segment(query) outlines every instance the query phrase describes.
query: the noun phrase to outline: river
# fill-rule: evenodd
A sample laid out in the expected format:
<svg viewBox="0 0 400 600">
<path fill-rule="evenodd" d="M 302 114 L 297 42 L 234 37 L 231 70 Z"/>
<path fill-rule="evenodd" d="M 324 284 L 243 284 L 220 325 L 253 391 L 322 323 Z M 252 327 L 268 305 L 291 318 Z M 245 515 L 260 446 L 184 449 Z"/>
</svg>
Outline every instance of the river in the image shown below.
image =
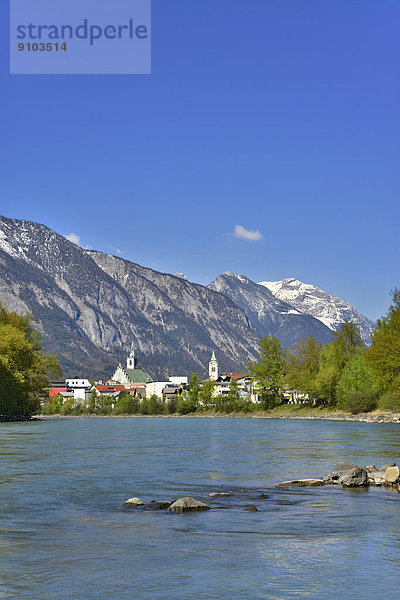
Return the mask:
<svg viewBox="0 0 400 600">
<path fill-rule="evenodd" d="M 389 595 L 397 598 L 400 581 L 400 493 L 379 487 L 361 491 L 332 486 L 313 488 L 275 489 L 276 483 L 287 479 L 317 477 L 328 473 L 340 459 L 364 465 L 389 463 L 399 458 L 400 424 L 266 419 L 196 418 L 95 418 L 50 419 L 21 423 L 0 423 L 0 599 L 37 600 L 203 600 L 319 598 L 378 598 Z M 138 495 L 143 501 L 172 500 L 188 494 L 209 503 L 213 510 L 189 514 L 128 510 L 121 508 L 127 498 Z M 208 497 L 211 492 L 228 492 L 232 495 L 215 499 Z M 245 510 L 256 505 L 257 511 Z"/>
</svg>

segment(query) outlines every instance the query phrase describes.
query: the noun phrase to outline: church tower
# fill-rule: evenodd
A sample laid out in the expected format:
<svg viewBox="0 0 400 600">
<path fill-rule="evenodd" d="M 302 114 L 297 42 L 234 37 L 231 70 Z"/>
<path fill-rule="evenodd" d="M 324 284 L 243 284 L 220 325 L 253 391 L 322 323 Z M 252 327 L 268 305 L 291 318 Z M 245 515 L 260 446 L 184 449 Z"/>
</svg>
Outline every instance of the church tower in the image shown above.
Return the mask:
<svg viewBox="0 0 400 600">
<path fill-rule="evenodd" d="M 133 341 L 132 341 L 130 353 L 127 359 L 127 369 L 135 369 L 135 354 L 134 345 Z"/>
<path fill-rule="evenodd" d="M 215 352 L 213 350 L 211 359 L 209 362 L 209 379 L 214 381 L 218 379 L 218 361 L 217 361 L 215 356 Z"/>
</svg>

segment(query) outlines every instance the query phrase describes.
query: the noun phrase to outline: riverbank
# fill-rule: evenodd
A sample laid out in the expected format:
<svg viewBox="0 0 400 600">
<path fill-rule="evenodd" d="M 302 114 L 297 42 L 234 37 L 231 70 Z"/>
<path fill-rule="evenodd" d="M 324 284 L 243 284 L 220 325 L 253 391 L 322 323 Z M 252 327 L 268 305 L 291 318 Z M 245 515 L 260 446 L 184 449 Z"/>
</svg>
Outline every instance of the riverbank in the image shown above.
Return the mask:
<svg viewBox="0 0 400 600">
<path fill-rule="evenodd" d="M 269 411 L 258 411 L 250 413 L 216 413 L 212 411 L 196 412 L 183 415 L 179 414 L 164 415 L 166 414 L 150 415 L 133 414 L 129 415 L 95 415 L 91 414 L 73 415 L 38 415 L 39 418 L 73 418 L 85 416 L 91 418 L 95 418 L 98 416 L 133 418 L 146 418 L 151 417 L 166 418 L 215 418 L 280 419 L 317 420 L 352 421 L 378 423 L 400 423 L 400 413 L 396 413 L 384 411 L 375 411 L 368 413 L 351 414 L 331 408 L 321 407 L 312 407 L 305 405 L 281 405 Z"/>
</svg>

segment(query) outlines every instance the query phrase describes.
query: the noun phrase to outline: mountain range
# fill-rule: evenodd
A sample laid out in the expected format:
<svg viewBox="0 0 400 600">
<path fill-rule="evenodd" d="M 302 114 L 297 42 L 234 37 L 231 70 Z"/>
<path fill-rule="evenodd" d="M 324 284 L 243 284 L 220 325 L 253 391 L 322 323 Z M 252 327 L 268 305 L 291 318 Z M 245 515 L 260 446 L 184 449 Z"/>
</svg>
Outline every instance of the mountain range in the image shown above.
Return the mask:
<svg viewBox="0 0 400 600">
<path fill-rule="evenodd" d="M 301 307 L 300 299 L 278 297 L 286 292 L 283 285 L 270 289 L 265 281 L 262 286 L 241 275 L 226 273 L 218 277 L 207 287 L 188 281 L 182 274 L 173 275 L 161 273 L 115 256 L 82 248 L 45 226 L 34 222 L 0 217 L 0 301 L 9 309 L 20 313 L 31 312 L 35 327 L 42 333 L 45 350 L 57 353 L 65 375 L 109 378 L 119 360 L 123 362 L 133 339 L 141 366 L 158 379 L 173 374 L 189 374 L 193 370 L 205 375 L 212 350 L 216 350 L 221 369 L 225 371 L 241 371 L 257 358 L 259 336 L 276 335 L 287 348 L 308 334 L 325 343 L 333 336 L 332 328 L 340 321 L 340 305 L 337 305 L 336 320 L 329 325 L 325 322 L 330 296 L 313 307 L 314 314 L 307 314 L 309 307 Z M 368 321 L 353 309 L 355 318 Z M 349 306 L 344 302 L 346 316 Z"/>
</svg>

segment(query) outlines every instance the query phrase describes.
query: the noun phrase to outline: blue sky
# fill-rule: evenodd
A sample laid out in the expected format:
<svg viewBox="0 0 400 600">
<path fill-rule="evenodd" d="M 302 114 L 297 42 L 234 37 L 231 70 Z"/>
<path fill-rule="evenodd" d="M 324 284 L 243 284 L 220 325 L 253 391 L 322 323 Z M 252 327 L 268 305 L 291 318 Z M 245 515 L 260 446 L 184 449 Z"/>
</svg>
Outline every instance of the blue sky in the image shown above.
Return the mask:
<svg viewBox="0 0 400 600">
<path fill-rule="evenodd" d="M 0 4 L 0 155 L 0 214 L 42 222 L 64 235 L 75 233 L 82 245 L 113 253 L 164 272 L 184 272 L 189 279 L 206 285 L 224 270 L 243 273 L 255 281 L 296 277 L 347 300 L 372 319 L 385 313 L 390 302 L 389 290 L 400 285 L 399 253 L 400 75 L 399 31 L 400 3 L 396 0 L 152 0 L 152 75 L 9 76 L 8 3 Z M 240 232 L 253 231 L 252 239 L 234 236 L 237 225 Z"/>
</svg>

